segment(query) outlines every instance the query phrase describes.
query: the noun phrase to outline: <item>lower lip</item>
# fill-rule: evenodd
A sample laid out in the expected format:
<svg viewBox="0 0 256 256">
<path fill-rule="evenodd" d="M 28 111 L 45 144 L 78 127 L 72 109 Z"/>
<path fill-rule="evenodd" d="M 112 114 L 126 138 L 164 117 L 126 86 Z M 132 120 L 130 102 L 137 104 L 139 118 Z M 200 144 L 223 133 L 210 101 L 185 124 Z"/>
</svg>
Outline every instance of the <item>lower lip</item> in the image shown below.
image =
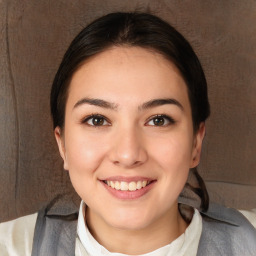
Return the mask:
<svg viewBox="0 0 256 256">
<path fill-rule="evenodd" d="M 109 186 L 102 181 L 102 183 L 111 195 L 119 199 L 128 200 L 132 200 L 137 199 L 143 196 L 151 190 L 156 182 L 157 181 L 154 181 L 149 184 L 145 187 L 134 191 L 127 191 L 117 190 Z"/>
</svg>

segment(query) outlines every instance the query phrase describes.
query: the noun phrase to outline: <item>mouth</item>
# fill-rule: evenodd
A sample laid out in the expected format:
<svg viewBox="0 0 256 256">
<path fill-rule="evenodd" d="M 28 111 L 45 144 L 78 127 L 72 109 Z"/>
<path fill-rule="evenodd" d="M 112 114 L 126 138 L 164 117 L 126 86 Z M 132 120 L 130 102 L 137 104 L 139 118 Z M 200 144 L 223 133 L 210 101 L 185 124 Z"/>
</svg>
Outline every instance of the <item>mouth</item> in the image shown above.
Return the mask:
<svg viewBox="0 0 256 256">
<path fill-rule="evenodd" d="M 141 198 L 154 188 L 156 183 L 157 183 L 157 179 L 151 179 L 147 177 L 140 177 L 136 176 L 132 177 L 114 176 L 110 177 L 107 177 L 109 178 L 99 180 L 104 186 L 107 191 L 114 197 L 118 199 L 125 200 L 132 200 Z"/>
<path fill-rule="evenodd" d="M 132 181 L 128 182 L 124 181 L 104 180 L 103 181 L 107 186 L 112 188 L 113 189 L 120 191 L 128 191 L 133 192 L 137 190 L 140 190 L 144 188 L 154 182 L 152 179 L 152 181 L 146 180 Z"/>
</svg>

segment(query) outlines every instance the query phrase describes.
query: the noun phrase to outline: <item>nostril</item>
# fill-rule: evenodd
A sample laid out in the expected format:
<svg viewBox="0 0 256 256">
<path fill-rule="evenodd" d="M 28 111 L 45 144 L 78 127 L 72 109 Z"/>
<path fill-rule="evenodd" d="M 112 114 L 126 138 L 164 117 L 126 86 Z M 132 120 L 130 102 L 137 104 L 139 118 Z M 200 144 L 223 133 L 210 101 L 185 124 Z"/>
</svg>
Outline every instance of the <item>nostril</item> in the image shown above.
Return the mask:
<svg viewBox="0 0 256 256">
<path fill-rule="evenodd" d="M 131 160 L 130 162 L 126 161 L 127 162 L 121 161 L 116 160 L 112 162 L 114 163 L 112 164 L 119 165 L 123 165 L 132 167 L 140 165 L 142 162 L 143 161 L 137 161 L 139 160 L 132 162 Z"/>
</svg>

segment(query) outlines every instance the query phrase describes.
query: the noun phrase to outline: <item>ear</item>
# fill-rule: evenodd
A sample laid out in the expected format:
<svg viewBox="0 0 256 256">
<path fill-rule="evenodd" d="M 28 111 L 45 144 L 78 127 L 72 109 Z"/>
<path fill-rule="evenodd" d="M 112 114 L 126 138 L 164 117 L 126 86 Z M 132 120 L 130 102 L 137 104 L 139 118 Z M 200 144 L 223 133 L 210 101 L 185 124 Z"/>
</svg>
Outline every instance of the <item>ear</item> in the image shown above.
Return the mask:
<svg viewBox="0 0 256 256">
<path fill-rule="evenodd" d="M 190 168 L 194 168 L 195 167 L 199 164 L 200 160 L 201 153 L 203 140 L 205 135 L 205 124 L 203 121 L 201 124 L 200 122 L 199 128 L 197 132 L 194 137 L 194 142 L 192 152 L 192 156 L 191 161 Z"/>
<path fill-rule="evenodd" d="M 67 170 L 68 170 L 68 163 L 67 163 L 65 147 L 64 138 L 61 133 L 61 129 L 58 125 L 58 127 L 56 127 L 54 131 L 55 139 L 56 139 L 60 154 L 64 162 L 64 169 Z"/>
</svg>

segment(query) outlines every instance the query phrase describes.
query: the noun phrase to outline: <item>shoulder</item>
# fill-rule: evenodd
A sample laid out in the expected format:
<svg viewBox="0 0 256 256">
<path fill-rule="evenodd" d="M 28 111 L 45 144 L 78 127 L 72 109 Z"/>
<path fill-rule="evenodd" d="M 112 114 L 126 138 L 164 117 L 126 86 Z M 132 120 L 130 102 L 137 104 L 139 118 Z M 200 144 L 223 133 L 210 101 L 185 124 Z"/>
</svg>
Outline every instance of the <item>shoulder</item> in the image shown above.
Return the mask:
<svg viewBox="0 0 256 256">
<path fill-rule="evenodd" d="M 249 221 L 254 227 L 255 229 L 256 227 L 256 207 L 255 209 L 249 210 L 239 210 L 239 212 L 241 212 Z"/>
<path fill-rule="evenodd" d="M 2 256 L 9 255 L 15 256 L 22 255 L 26 256 L 31 254 L 33 239 L 35 226 L 37 218 L 37 213 L 29 215 L 7 222 L 0 223 L 0 250 Z"/>
<path fill-rule="evenodd" d="M 208 211 L 204 213 L 201 213 L 203 217 L 203 229 L 199 247 L 199 249 L 202 253 L 201 255 L 216 255 L 216 253 L 219 255 L 243 255 L 244 252 L 247 255 L 254 255 L 256 250 L 256 244 L 255 246 L 256 236 L 256 230 L 250 222 L 238 211 L 234 209 L 214 204 L 211 204 Z"/>
</svg>

